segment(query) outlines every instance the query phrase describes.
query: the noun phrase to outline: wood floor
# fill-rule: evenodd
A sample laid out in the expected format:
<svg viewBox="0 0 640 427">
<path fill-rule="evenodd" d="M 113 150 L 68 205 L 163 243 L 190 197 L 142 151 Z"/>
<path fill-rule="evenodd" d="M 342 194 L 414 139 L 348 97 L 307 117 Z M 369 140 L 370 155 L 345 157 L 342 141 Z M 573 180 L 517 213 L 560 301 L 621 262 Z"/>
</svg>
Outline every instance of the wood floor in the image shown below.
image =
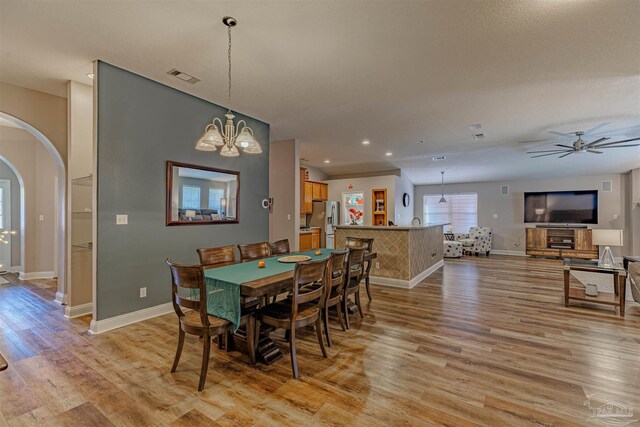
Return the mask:
<svg viewBox="0 0 640 427">
<path fill-rule="evenodd" d="M 353 316 L 352 331 L 342 332 L 334 318 L 329 359 L 323 359 L 312 331 L 300 333 L 298 352 L 300 380 L 292 380 L 286 344 L 275 335 L 286 356 L 272 366 L 251 366 L 243 353 L 214 351 L 204 392 L 197 392 L 201 345 L 189 336 L 177 373 L 169 374 L 177 337 L 177 322 L 174 315 L 167 315 L 93 337 L 87 333 L 89 318 L 65 320 L 60 306 L 53 302 L 55 289 L 48 282 L 0 286 L 0 350 L 9 361 L 9 368 L 0 373 L 0 425 L 80 426 L 133 425 L 209 425 L 358 425 L 362 426 L 433 425 L 463 426 L 468 425 L 516 426 L 523 425 L 586 425 L 593 412 L 584 404 L 588 396 L 599 392 L 598 400 L 611 399 L 635 411 L 635 419 L 640 418 L 640 305 L 631 303 L 623 320 L 612 309 L 583 306 L 563 307 L 561 261 L 493 256 L 447 259 L 444 267 L 412 290 L 373 286 L 373 302 L 365 306 L 365 320 Z"/>
</svg>

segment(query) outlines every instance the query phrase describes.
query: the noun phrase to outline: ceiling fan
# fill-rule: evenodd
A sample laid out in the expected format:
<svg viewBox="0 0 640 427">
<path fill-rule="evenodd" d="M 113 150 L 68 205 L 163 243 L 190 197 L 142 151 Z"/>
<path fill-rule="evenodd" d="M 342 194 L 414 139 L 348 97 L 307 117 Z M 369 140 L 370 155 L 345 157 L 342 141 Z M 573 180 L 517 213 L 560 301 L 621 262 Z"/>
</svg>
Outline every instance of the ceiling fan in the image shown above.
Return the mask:
<svg viewBox="0 0 640 427">
<path fill-rule="evenodd" d="M 579 138 L 573 142 L 573 146 L 562 144 L 555 144 L 555 146 L 560 148 L 552 150 L 527 151 L 527 154 L 535 154 L 530 158 L 535 158 L 548 156 L 559 155 L 558 159 L 573 154 L 587 153 L 600 154 L 604 153 L 600 149 L 635 147 L 640 145 L 640 143 L 636 144 L 618 145 L 628 142 L 640 140 L 640 137 L 633 138 L 625 140 L 613 142 L 604 142 L 612 138 L 608 137 L 602 137 L 592 142 L 588 143 L 581 138 L 586 133 L 583 131 L 576 132 L 571 133 Z"/>
</svg>

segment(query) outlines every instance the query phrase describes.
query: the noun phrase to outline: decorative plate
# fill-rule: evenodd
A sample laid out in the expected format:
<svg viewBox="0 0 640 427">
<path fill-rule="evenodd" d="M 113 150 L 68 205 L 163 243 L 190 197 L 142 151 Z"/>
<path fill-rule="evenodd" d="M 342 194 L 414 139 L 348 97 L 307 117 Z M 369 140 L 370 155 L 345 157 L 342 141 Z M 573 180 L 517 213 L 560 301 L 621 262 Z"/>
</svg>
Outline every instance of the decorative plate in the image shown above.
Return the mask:
<svg viewBox="0 0 640 427">
<path fill-rule="evenodd" d="M 294 256 L 289 256 L 278 258 L 278 261 L 284 263 L 294 263 L 306 261 L 310 260 L 311 258 L 310 256 L 302 255 L 292 255 Z"/>
</svg>

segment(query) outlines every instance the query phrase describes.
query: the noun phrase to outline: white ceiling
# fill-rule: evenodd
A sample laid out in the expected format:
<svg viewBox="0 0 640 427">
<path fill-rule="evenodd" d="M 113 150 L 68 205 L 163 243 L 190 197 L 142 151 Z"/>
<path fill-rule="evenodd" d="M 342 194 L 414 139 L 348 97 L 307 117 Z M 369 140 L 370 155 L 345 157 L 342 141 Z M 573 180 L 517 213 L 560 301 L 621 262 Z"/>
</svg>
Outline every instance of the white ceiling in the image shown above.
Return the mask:
<svg viewBox="0 0 640 427">
<path fill-rule="evenodd" d="M 446 170 L 447 182 L 510 179 L 621 172 L 640 166 L 640 147 L 608 150 L 602 155 L 573 155 L 563 159 L 529 159 L 525 152 L 542 144 L 516 144 L 520 140 L 553 138 L 549 131 L 567 132 L 587 129 L 608 121 L 597 133 L 622 138 L 640 135 L 640 0 L 524 1 L 305 1 L 208 2 L 196 1 L 0 1 L 0 6 L 0 80 L 65 97 L 65 82 L 70 79 L 87 83 L 92 60 L 101 59 L 222 105 L 226 102 L 226 32 L 220 17 L 231 14 L 240 21 L 233 33 L 234 109 L 271 123 L 272 140 L 296 138 L 302 142 L 302 156 L 329 174 L 402 168 L 414 183 L 439 183 L 440 170 Z M 187 84 L 165 73 L 174 67 L 203 80 L 195 85 Z M 486 138 L 475 143 L 468 125 L 481 122 Z M 447 155 L 444 162 L 431 162 L 432 155 Z M 363 138 L 372 140 L 368 148 L 361 145 Z"/>
</svg>

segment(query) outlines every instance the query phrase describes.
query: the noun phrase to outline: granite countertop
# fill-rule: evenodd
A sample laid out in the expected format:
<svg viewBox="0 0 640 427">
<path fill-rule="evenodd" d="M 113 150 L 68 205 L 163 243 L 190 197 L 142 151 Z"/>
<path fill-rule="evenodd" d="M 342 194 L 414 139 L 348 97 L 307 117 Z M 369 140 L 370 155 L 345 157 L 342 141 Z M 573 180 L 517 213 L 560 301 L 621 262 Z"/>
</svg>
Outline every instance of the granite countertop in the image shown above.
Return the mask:
<svg viewBox="0 0 640 427">
<path fill-rule="evenodd" d="M 432 228 L 437 227 L 441 227 L 445 225 L 449 225 L 451 223 L 435 223 L 431 224 L 427 224 L 416 226 L 383 226 L 361 225 L 339 225 L 334 228 L 341 229 L 363 229 L 380 230 L 399 231 L 416 230 Z"/>
<path fill-rule="evenodd" d="M 320 230 L 321 227 L 309 227 L 309 229 L 301 229 L 299 230 L 299 234 L 309 234 L 313 231 L 312 230 L 318 229 L 316 230 Z"/>
</svg>

